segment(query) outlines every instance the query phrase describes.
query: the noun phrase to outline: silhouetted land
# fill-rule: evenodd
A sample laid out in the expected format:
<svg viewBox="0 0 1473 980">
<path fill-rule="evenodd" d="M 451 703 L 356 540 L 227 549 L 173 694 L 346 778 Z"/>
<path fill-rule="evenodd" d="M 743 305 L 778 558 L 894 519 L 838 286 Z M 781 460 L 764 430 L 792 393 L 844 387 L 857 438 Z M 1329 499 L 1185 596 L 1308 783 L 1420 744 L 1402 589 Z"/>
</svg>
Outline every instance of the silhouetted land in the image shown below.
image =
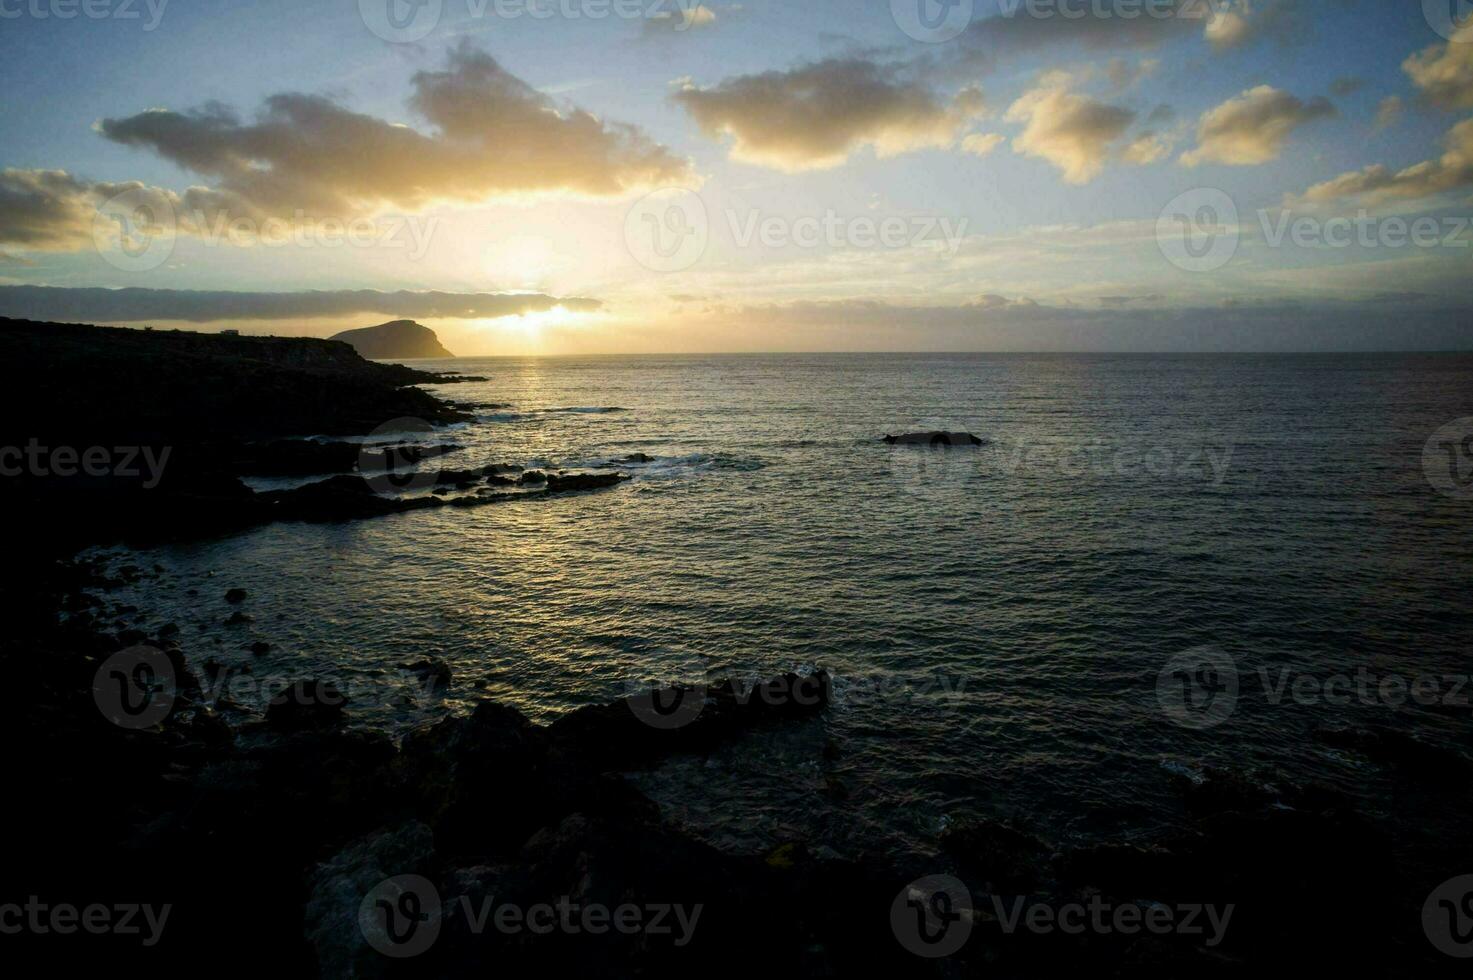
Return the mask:
<svg viewBox="0 0 1473 980">
<path fill-rule="evenodd" d="M 330 339 L 350 343 L 363 357 L 395 360 L 449 358 L 455 356 L 441 344 L 436 334 L 430 329 L 412 320 L 397 320 L 375 326 L 341 332 Z"/>
</svg>

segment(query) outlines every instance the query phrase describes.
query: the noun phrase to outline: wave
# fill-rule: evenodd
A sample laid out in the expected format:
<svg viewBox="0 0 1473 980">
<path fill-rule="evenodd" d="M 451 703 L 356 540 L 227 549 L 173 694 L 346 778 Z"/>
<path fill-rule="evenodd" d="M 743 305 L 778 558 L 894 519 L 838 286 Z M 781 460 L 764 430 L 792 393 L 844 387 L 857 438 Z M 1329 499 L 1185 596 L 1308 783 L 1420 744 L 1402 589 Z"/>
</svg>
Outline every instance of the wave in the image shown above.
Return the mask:
<svg viewBox="0 0 1473 980">
<path fill-rule="evenodd" d="M 629 410 L 625 408 L 619 407 L 574 406 L 576 407 L 563 407 L 542 409 L 541 412 L 552 414 L 600 414 L 621 413 Z"/>
</svg>

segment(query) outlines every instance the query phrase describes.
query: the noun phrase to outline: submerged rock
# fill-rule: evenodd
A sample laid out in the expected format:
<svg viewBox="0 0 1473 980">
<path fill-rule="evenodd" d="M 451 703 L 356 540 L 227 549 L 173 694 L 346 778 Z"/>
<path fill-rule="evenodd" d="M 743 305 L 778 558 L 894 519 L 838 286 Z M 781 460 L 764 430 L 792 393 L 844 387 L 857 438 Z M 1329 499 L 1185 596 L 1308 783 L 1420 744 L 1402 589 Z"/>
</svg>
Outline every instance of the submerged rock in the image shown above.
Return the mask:
<svg viewBox="0 0 1473 980">
<path fill-rule="evenodd" d="M 984 440 L 970 433 L 962 432 L 919 432 L 902 434 L 898 436 L 888 435 L 884 436 L 884 442 L 891 445 L 904 445 L 938 447 L 963 447 L 984 445 Z"/>
<path fill-rule="evenodd" d="M 589 491 L 608 488 L 630 479 L 626 474 L 553 474 L 546 477 L 548 493 Z"/>
<path fill-rule="evenodd" d="M 404 669 L 415 675 L 426 687 L 433 691 L 442 690 L 450 686 L 452 678 L 451 668 L 442 660 L 438 658 L 432 657 L 404 665 Z"/>
</svg>

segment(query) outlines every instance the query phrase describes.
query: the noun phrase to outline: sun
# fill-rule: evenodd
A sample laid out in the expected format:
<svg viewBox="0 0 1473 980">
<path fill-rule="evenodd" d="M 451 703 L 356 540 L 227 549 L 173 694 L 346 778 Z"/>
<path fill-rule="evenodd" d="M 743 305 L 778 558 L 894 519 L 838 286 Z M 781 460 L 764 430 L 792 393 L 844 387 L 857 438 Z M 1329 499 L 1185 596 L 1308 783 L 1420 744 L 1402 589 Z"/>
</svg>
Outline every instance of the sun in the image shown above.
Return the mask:
<svg viewBox="0 0 1473 980">
<path fill-rule="evenodd" d="M 526 313 L 511 317 L 505 318 L 510 329 L 530 338 L 540 337 L 546 331 L 560 327 L 573 325 L 582 319 L 580 315 L 561 306 L 556 306 L 548 310 Z"/>
</svg>

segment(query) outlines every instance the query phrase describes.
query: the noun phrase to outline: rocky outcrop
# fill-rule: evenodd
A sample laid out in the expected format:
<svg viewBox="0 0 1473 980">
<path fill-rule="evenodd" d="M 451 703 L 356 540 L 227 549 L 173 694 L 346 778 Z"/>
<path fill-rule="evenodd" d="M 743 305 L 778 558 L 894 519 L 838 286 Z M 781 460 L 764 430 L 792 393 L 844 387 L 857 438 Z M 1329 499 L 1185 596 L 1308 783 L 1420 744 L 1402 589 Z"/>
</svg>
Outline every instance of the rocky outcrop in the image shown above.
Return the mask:
<svg viewBox="0 0 1473 980">
<path fill-rule="evenodd" d="M 160 541 L 227 533 L 270 519 L 270 512 L 238 478 L 243 475 L 277 476 L 348 472 L 374 452 L 395 452 L 397 462 L 410 455 L 455 451 L 455 446 L 403 449 L 387 444 L 367 450 L 348 442 L 325 440 L 283 441 L 287 435 L 368 435 L 393 420 L 414 419 L 430 427 L 473 418 L 414 386 L 452 380 L 402 366 L 369 362 L 343 343 L 305 338 L 247 337 L 0 320 L 0 360 L 11 370 L 0 392 L 0 410 L 21 446 L 36 446 L 45 461 L 51 447 L 69 447 L 74 457 L 96 447 L 108 464 L 86 470 L 34 466 L 17 478 L 0 481 L 0 508 L 28 516 L 27 527 L 43 528 L 64 550 L 108 540 Z"/>
<path fill-rule="evenodd" d="M 371 327 L 345 331 L 332 336 L 331 340 L 350 344 L 362 357 L 378 360 L 393 360 L 450 358 L 455 356 L 441 345 L 434 331 L 411 320 L 398 320 Z"/>
<path fill-rule="evenodd" d="M 610 488 L 631 478 L 623 474 L 569 474 L 560 473 L 548 475 L 546 480 L 548 493 L 578 492 Z"/>
<path fill-rule="evenodd" d="M 886 435 L 883 441 L 891 445 L 922 446 L 942 448 L 957 447 L 972 447 L 985 445 L 984 440 L 970 433 L 962 432 L 933 432 L 906 433 L 898 436 Z"/>
<path fill-rule="evenodd" d="M 343 343 L 308 338 L 236 337 L 180 331 L 136 330 L 0 319 L 0 361 L 11 367 L 7 383 L 0 391 L 0 404 L 19 431 L 35 437 L 73 440 L 71 444 L 93 445 L 121 439 L 175 447 L 230 438 L 245 440 L 307 434 L 366 435 L 393 418 L 417 418 L 433 424 L 470 419 L 412 385 L 440 382 L 440 376 L 397 365 L 372 363 Z"/>
</svg>

